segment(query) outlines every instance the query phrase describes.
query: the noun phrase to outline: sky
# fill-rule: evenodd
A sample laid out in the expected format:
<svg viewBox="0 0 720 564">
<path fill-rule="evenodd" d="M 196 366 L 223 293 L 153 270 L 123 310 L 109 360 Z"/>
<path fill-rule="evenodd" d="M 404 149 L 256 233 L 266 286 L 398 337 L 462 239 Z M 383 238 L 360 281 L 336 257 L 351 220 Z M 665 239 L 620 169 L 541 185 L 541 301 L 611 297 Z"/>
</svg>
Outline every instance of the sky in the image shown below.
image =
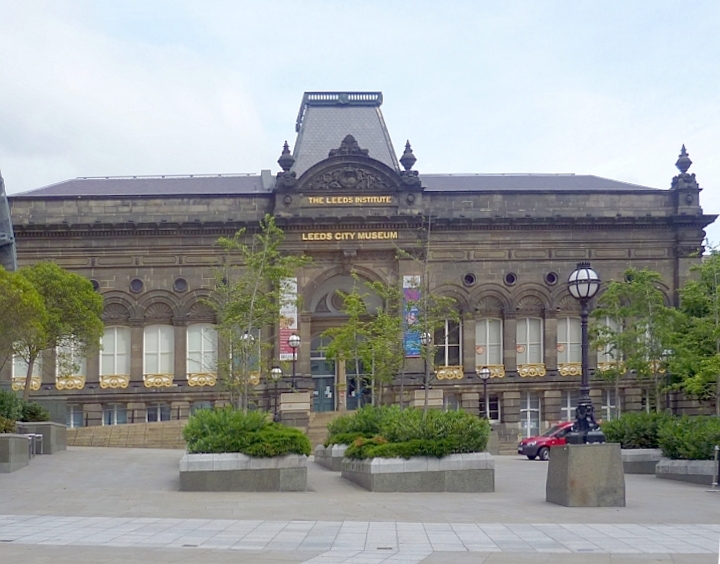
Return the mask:
<svg viewBox="0 0 720 564">
<path fill-rule="evenodd" d="M 566 173 L 591 174 L 658 188 L 669 188 L 681 145 L 685 143 L 702 190 L 701 203 L 706 213 L 720 213 L 720 3 L 715 0 L 634 2 L 609 0 L 466 1 L 176 0 L 71 1 L 0 0 L 0 166 L 9 195 L 80 176 L 106 176 L 229 173 L 259 173 L 261 169 L 280 170 L 276 162 L 285 139 L 293 144 L 295 120 L 304 91 L 383 91 L 383 113 L 398 156 L 408 138 L 418 160 L 414 168 L 422 173 Z M 711 243 L 720 243 L 720 222 L 706 230 Z"/>
</svg>

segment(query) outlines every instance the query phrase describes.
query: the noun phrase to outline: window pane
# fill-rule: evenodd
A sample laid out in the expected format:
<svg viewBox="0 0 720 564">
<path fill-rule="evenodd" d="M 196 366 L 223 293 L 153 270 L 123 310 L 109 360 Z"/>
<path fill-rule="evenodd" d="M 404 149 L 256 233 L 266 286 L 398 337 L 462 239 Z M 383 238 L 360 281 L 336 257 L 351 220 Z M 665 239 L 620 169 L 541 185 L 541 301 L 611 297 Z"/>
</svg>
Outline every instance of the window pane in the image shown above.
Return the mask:
<svg viewBox="0 0 720 564">
<path fill-rule="evenodd" d="M 448 348 L 448 352 L 447 361 L 449 366 L 460 366 L 460 350 L 459 346 L 453 346 Z"/>
</svg>

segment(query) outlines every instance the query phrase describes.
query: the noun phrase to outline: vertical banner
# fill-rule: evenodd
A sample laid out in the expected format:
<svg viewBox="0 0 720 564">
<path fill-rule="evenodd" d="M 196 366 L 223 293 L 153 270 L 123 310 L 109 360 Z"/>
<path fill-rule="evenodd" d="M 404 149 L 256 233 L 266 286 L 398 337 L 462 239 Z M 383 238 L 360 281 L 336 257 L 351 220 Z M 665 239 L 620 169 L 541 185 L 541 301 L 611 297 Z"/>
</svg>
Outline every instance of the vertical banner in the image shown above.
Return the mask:
<svg viewBox="0 0 720 564">
<path fill-rule="evenodd" d="M 298 329 L 297 292 L 297 278 L 287 278 L 282 281 L 282 288 L 280 310 L 280 322 L 279 335 L 280 339 L 279 358 L 280 361 L 289 361 L 293 360 L 293 350 L 288 343 L 289 338 L 293 333 L 297 333 Z"/>
<path fill-rule="evenodd" d="M 405 356 L 408 358 L 419 358 L 421 354 L 420 330 L 416 325 L 419 321 L 420 309 L 419 311 L 420 291 L 420 277 L 415 275 L 405 275 L 403 279 L 404 311 L 404 342 Z"/>
</svg>

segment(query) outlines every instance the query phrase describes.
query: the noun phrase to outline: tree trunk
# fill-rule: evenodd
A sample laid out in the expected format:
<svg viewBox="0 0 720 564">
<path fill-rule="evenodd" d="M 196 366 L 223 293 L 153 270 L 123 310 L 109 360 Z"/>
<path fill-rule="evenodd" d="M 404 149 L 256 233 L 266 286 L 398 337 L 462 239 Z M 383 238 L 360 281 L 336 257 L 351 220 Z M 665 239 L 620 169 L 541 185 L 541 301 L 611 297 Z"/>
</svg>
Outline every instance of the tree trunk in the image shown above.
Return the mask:
<svg viewBox="0 0 720 564">
<path fill-rule="evenodd" d="M 615 384 L 614 389 L 615 387 L 616 409 L 616 418 L 619 418 L 621 414 L 621 405 L 619 389 L 619 380 L 615 378 Z"/>
<path fill-rule="evenodd" d="M 23 401 L 27 402 L 29 399 L 31 389 L 32 379 L 32 375 L 37 355 L 30 355 L 26 377 L 25 386 L 23 392 Z"/>
</svg>

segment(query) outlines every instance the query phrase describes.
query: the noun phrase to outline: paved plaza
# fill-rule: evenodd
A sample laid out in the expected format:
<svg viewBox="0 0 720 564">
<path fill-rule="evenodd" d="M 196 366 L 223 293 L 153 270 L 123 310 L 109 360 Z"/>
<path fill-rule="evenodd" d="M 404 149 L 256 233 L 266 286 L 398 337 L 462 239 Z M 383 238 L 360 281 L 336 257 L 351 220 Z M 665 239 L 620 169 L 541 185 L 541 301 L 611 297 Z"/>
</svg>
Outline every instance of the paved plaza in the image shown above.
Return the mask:
<svg viewBox="0 0 720 564">
<path fill-rule="evenodd" d="M 51 456 L 37 456 L 26 469 L 0 476 L 0 562 L 119 563 L 137 562 L 180 563 L 351 563 L 355 564 L 466 563 L 625 563 L 665 562 L 679 564 L 717 563 L 720 538 L 720 494 L 706 493 L 706 487 L 635 475 L 626 476 L 627 508 L 566 508 L 544 502 L 546 463 L 515 457 L 496 457 L 496 493 L 487 494 L 392 494 L 370 493 L 311 462 L 308 471 L 309 491 L 300 493 L 207 493 L 178 491 L 178 465 L 182 451 L 77 447 Z"/>
</svg>

